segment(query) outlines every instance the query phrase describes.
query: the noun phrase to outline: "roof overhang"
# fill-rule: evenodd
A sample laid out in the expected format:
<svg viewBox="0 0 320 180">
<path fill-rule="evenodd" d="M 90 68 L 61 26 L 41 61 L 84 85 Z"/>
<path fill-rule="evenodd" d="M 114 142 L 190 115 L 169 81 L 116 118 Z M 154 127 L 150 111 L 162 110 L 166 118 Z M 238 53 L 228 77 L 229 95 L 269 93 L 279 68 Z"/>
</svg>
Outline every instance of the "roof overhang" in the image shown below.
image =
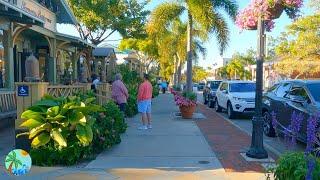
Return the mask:
<svg viewBox="0 0 320 180">
<path fill-rule="evenodd" d="M 0 0 L 0 17 L 4 17 L 12 21 L 21 23 L 26 24 L 31 24 L 35 25 L 42 26 L 44 25 L 44 21 L 41 19 L 26 12 L 12 4 L 6 1 L 2 0 Z"/>
<path fill-rule="evenodd" d="M 74 15 L 68 4 L 65 0 L 56 0 L 56 2 L 60 10 L 61 11 L 56 14 L 57 18 L 57 23 L 68 24 L 76 24 L 78 23 L 75 16 Z"/>
<path fill-rule="evenodd" d="M 76 47 L 84 48 L 88 47 L 93 48 L 97 47 L 93 45 L 78 37 L 73 36 L 61 33 L 56 33 L 56 38 L 59 40 L 66 41 L 70 41 L 71 44 Z"/>
</svg>

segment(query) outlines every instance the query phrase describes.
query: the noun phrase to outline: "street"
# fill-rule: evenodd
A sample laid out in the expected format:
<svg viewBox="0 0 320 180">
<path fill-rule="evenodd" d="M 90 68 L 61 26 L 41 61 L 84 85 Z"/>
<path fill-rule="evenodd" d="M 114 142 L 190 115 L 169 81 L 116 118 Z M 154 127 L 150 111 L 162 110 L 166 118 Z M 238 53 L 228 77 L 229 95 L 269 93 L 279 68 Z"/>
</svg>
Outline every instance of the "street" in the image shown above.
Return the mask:
<svg viewBox="0 0 320 180">
<path fill-rule="evenodd" d="M 225 119 L 227 121 L 231 123 L 238 128 L 244 132 L 251 136 L 252 130 L 252 124 L 251 120 L 252 116 L 245 115 L 241 115 L 234 119 L 228 119 L 226 112 L 224 110 L 220 113 L 215 112 L 216 111 L 212 108 L 207 107 L 207 109 L 209 109 Z M 265 148 L 273 153 L 278 156 L 279 156 L 289 150 L 289 148 L 283 137 L 278 137 L 272 138 L 274 137 L 268 137 L 264 135 L 264 144 Z M 305 147 L 305 144 L 298 142 L 294 150 L 299 151 L 304 151 Z M 197 92 L 197 98 L 199 103 L 203 104 L 203 99 L 202 92 L 198 91 L 200 92 Z"/>
</svg>

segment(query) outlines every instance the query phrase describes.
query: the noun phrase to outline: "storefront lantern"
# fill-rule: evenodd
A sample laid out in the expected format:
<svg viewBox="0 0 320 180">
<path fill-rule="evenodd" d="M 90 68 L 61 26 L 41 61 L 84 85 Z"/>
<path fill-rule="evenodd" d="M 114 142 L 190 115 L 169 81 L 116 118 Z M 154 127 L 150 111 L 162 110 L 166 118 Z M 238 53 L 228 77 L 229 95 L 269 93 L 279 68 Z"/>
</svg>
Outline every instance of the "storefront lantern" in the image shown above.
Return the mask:
<svg viewBox="0 0 320 180">
<path fill-rule="evenodd" d="M 26 59 L 25 64 L 25 68 L 26 74 L 25 81 L 28 82 L 35 82 L 40 81 L 39 70 L 39 62 L 37 58 L 32 54 Z"/>
</svg>

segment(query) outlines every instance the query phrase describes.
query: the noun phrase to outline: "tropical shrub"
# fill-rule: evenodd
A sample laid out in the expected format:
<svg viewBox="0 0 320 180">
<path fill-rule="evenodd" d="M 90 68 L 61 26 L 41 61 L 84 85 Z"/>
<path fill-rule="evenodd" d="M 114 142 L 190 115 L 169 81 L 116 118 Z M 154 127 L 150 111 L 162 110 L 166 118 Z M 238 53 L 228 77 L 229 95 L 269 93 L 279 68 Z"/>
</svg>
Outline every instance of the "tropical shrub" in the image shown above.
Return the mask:
<svg viewBox="0 0 320 180">
<path fill-rule="evenodd" d="M 138 113 L 137 102 L 137 96 L 138 92 L 137 88 L 131 88 L 127 90 L 129 91 L 129 97 L 127 103 L 127 105 L 125 111 L 125 115 L 128 117 L 132 117 Z"/>
<path fill-rule="evenodd" d="M 29 132 L 22 134 L 24 135 L 28 135 L 30 140 L 32 141 L 31 144 L 32 148 L 37 148 L 41 146 L 44 146 L 50 142 L 54 142 L 54 145 L 61 149 L 68 146 L 68 139 L 76 139 L 82 146 L 87 146 L 91 143 L 93 136 L 91 127 L 94 123 L 95 119 L 88 115 L 91 113 L 96 112 L 104 110 L 98 105 L 91 104 L 96 98 L 89 98 L 82 102 L 79 97 L 57 98 L 49 96 L 45 96 L 45 97 L 27 110 L 21 114 L 21 118 L 25 120 L 20 126 L 23 127 L 28 128 Z"/>
<path fill-rule="evenodd" d="M 109 102 L 102 107 L 93 103 L 95 103 L 95 99 L 89 91 L 88 93 L 79 94 L 78 97 L 70 97 L 65 99 L 61 98 L 54 98 L 47 96 L 45 97 L 34 106 L 29 108 L 24 114 L 27 115 L 36 120 L 40 119 L 44 121 L 43 118 L 52 123 L 51 126 L 61 129 L 60 133 L 66 144 L 66 146 L 62 146 L 57 143 L 53 136 L 48 142 L 39 146 L 33 146 L 30 152 L 33 162 L 33 164 L 42 166 L 65 165 L 72 165 L 80 161 L 94 159 L 98 153 L 113 146 L 113 145 L 121 142 L 120 133 L 125 132 L 127 126 L 124 121 L 124 117 L 117 106 L 114 102 Z M 73 123 L 76 120 L 72 120 L 74 116 L 80 118 L 79 112 L 85 115 L 85 116 L 78 120 L 80 125 L 82 125 L 85 117 L 86 121 L 90 127 L 91 130 L 90 137 L 86 139 L 85 133 L 82 132 L 78 124 L 74 127 Z M 61 118 L 59 122 L 51 121 L 51 117 L 46 112 L 51 112 L 51 108 L 57 106 L 61 107 L 59 113 Z M 61 117 L 62 115 L 66 116 L 70 122 L 66 128 L 60 127 L 58 126 L 66 120 Z M 41 110 L 40 115 L 31 112 L 29 111 L 37 112 Z M 51 129 L 47 129 L 42 131 L 46 133 Z M 22 124 L 31 124 L 26 121 Z M 29 134 L 35 130 L 30 130 Z"/>
</svg>

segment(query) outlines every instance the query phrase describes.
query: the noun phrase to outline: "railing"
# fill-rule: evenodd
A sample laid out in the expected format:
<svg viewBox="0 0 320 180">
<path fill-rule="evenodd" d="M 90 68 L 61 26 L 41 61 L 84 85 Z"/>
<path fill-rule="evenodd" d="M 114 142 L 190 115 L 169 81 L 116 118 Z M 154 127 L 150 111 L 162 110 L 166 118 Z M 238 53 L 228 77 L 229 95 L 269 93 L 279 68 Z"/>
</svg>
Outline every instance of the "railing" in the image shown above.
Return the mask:
<svg viewBox="0 0 320 180">
<path fill-rule="evenodd" d="M 14 91 L 0 91 L 0 119 L 2 118 L 11 117 L 15 116 L 16 112 L 16 96 Z"/>
<path fill-rule="evenodd" d="M 88 84 L 85 84 L 81 85 L 64 85 L 48 86 L 47 93 L 47 94 L 51 95 L 55 97 L 65 97 L 72 96 L 80 92 L 84 92 L 90 89 L 90 86 Z"/>
<path fill-rule="evenodd" d="M 99 105 L 103 105 L 107 103 L 107 102 L 112 100 L 111 93 L 111 85 L 107 83 L 100 83 L 102 84 L 98 84 L 97 87 L 96 92 L 97 102 Z"/>
</svg>

